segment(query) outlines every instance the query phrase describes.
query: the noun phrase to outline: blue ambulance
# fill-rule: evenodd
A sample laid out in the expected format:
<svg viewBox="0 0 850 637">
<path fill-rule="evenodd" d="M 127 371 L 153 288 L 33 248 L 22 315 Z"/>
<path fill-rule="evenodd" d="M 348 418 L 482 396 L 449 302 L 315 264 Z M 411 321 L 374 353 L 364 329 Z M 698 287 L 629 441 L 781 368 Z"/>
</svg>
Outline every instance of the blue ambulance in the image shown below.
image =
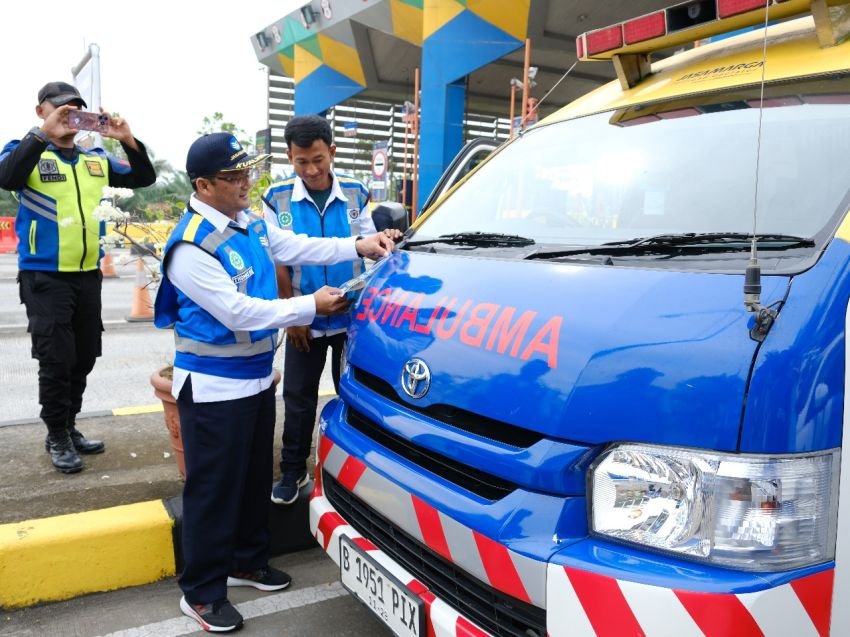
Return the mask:
<svg viewBox="0 0 850 637">
<path fill-rule="evenodd" d="M 378 266 L 355 304 L 340 394 L 321 414 L 316 483 L 310 503 L 312 532 L 339 566 L 342 583 L 400 636 L 600 637 L 847 636 L 850 628 L 850 462 L 844 462 L 850 265 L 850 10 L 847 0 L 695 0 L 583 34 L 576 41 L 579 59 L 614 65 L 618 78 L 557 112 L 495 151 L 417 221 L 398 250 Z"/>
</svg>

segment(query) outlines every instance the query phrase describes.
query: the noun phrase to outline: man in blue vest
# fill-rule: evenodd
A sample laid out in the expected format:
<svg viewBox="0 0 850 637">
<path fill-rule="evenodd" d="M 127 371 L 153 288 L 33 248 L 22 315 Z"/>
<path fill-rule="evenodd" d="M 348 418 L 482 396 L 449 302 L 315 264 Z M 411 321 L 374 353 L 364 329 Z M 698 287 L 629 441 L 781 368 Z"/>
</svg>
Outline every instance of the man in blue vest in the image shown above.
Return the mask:
<svg viewBox="0 0 850 637">
<path fill-rule="evenodd" d="M 348 304 L 340 290 L 325 285 L 312 294 L 286 300 L 278 299 L 275 263 L 331 265 L 365 256 L 378 258 L 394 247 L 386 236 L 315 239 L 284 232 L 246 210 L 250 204 L 251 168 L 269 155 L 251 157 L 230 133 L 211 133 L 196 140 L 188 152 L 186 168 L 194 190 L 187 209 L 165 246 L 162 266 L 163 278 L 155 301 L 155 325 L 174 328 L 176 349 L 172 391 L 177 401 L 187 472 L 183 495 L 182 541 L 185 566 L 178 579 L 183 595 L 179 608 L 207 631 L 225 632 L 241 628 L 244 619 L 227 599 L 227 586 L 250 586 L 265 592 L 289 587 L 291 577 L 268 564 L 269 535 L 268 516 L 273 474 L 272 460 L 275 418 L 273 357 L 279 328 L 312 322 L 316 315 L 332 315 L 345 311 Z"/>
<path fill-rule="evenodd" d="M 297 233 L 315 237 L 369 236 L 377 233 L 368 210 L 369 192 L 358 180 L 333 172 L 331 168 L 336 148 L 332 141 L 332 132 L 328 121 L 316 114 L 291 118 L 284 131 L 288 157 L 296 176 L 272 184 L 263 195 L 266 223 Z M 317 409 L 320 378 L 326 362 L 327 350 L 331 349 L 333 382 L 338 391 L 342 350 L 345 343 L 349 315 L 319 316 L 308 326 L 287 327 L 283 385 L 284 419 L 280 468 L 282 477 L 272 490 L 271 500 L 277 504 L 288 505 L 296 501 L 299 491 L 308 481 L 306 462 L 310 452 Z M 278 285 L 281 298 L 290 298 L 312 293 L 325 285 L 337 287 L 362 272 L 363 262 L 359 260 L 330 266 L 278 266 Z M 387 230 L 385 235 L 396 240 L 401 234 L 398 230 Z"/>
<path fill-rule="evenodd" d="M 69 124 L 68 114 L 87 106 L 75 87 L 64 82 L 49 82 L 39 91 L 36 113 L 43 121 L 40 127 L 33 127 L 22 140 L 13 140 L 0 151 L 0 187 L 15 192 L 20 203 L 15 220 L 18 240 L 19 289 L 21 301 L 26 307 L 33 357 L 39 361 L 39 391 L 40 415 L 48 430 L 45 445 L 55 469 L 64 473 L 80 472 L 82 464 L 79 454 L 94 454 L 104 452 L 103 442 L 87 439 L 76 429 L 75 419 L 81 408 L 87 377 L 101 353 L 101 302 L 100 241 L 106 225 L 93 214 L 101 199 L 104 186 L 135 188 L 152 185 L 157 177 L 143 144 L 134 137 L 125 119 L 104 115 L 109 125 L 102 135 L 119 141 L 128 161 L 119 160 L 98 147 L 87 151 L 73 142 L 78 130 Z"/>
</svg>

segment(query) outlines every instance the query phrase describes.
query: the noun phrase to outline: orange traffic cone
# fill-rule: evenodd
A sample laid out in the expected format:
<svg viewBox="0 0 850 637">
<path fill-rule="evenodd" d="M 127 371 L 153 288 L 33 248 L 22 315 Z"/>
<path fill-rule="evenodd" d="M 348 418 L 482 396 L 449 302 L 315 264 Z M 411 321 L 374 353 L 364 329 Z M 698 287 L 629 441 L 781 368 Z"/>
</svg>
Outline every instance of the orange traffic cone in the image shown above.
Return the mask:
<svg viewBox="0 0 850 637">
<path fill-rule="evenodd" d="M 153 321 L 153 312 L 153 305 L 147 288 L 148 284 L 148 279 L 145 270 L 143 258 L 139 257 L 137 261 L 136 281 L 134 287 L 133 296 L 130 313 L 125 319 L 129 322 Z"/>
<path fill-rule="evenodd" d="M 103 278 L 117 278 L 118 276 L 115 269 L 111 253 L 106 253 L 102 259 L 101 258 L 100 267 Z"/>
</svg>

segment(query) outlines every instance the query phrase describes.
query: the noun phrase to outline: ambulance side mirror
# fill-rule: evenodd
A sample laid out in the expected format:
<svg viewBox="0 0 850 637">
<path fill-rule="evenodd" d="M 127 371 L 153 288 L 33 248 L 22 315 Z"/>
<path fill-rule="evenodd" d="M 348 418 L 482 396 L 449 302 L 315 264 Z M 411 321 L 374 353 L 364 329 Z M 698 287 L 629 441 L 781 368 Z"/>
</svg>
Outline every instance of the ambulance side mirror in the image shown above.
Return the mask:
<svg viewBox="0 0 850 637">
<path fill-rule="evenodd" d="M 372 212 L 372 220 L 378 232 L 389 228 L 397 229 L 403 232 L 407 230 L 410 224 L 408 219 L 407 212 L 401 203 L 385 201 L 377 205 Z"/>
</svg>

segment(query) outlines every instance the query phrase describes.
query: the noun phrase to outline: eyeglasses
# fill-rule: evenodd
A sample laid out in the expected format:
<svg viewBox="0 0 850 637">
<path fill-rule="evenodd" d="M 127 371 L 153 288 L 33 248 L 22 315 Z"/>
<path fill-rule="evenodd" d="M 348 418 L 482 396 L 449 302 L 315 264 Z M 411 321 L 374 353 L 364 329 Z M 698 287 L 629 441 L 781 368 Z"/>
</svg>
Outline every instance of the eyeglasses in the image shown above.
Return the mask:
<svg viewBox="0 0 850 637">
<path fill-rule="evenodd" d="M 221 180 L 231 184 L 251 183 L 252 179 L 250 173 L 246 172 L 244 173 L 229 175 L 219 174 L 206 177 L 209 181 L 216 180 Z"/>
</svg>

